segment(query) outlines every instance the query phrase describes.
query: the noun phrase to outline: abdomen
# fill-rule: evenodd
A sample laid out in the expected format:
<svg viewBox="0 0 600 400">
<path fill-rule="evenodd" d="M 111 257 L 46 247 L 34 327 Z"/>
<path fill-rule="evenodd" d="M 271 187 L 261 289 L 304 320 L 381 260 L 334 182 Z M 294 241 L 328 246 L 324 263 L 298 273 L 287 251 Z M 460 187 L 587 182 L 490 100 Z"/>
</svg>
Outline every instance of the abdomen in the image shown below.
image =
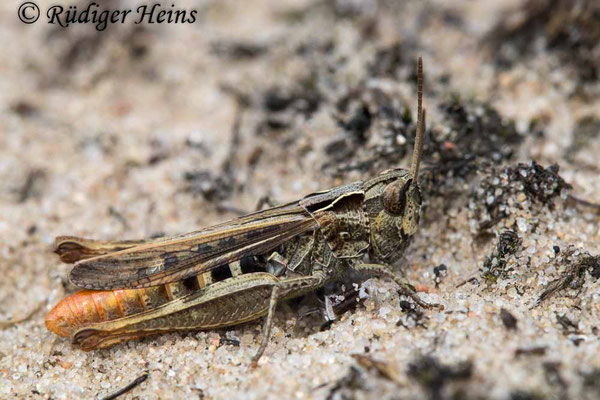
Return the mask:
<svg viewBox="0 0 600 400">
<path fill-rule="evenodd" d="M 80 329 L 96 323 L 112 321 L 121 318 L 130 316 L 154 309 L 173 300 L 184 296 L 233 276 L 232 265 L 223 265 L 215 270 L 177 282 L 147 288 L 115 290 L 81 290 L 62 299 L 47 315 L 45 321 L 47 329 L 60 336 L 68 337 Z M 244 273 L 246 268 L 241 268 Z"/>
<path fill-rule="evenodd" d="M 67 337 L 81 328 L 96 323 L 110 321 L 135 314 L 164 304 L 170 300 L 165 285 L 143 289 L 135 289 L 100 291 L 90 290 L 81 290 L 62 299 L 46 316 L 45 322 L 47 329 L 60 336 Z"/>
</svg>

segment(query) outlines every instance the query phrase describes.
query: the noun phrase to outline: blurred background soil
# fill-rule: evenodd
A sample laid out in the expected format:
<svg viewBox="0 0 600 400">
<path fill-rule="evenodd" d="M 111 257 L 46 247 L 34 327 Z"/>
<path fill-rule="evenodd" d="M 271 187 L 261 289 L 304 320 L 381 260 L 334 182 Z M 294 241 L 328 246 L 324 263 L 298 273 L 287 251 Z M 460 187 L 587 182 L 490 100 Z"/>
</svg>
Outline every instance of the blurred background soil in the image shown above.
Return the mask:
<svg viewBox="0 0 600 400">
<path fill-rule="evenodd" d="M 195 24 L 117 24 L 97 33 L 93 24 L 63 28 L 40 21 L 26 26 L 16 18 L 17 1 L 0 4 L 2 51 L 0 68 L 0 320 L 27 320 L 0 329 L 0 398 L 74 399 L 106 396 L 147 372 L 148 378 L 123 398 L 269 398 L 592 399 L 600 397 L 600 240 L 600 106 L 600 8 L 594 0 L 427 1 L 355 0 L 321 1 L 177 1 L 176 7 L 199 10 Z M 192 231 L 251 211 L 265 194 L 278 202 L 291 201 L 313 191 L 368 177 L 393 166 L 407 166 L 414 138 L 416 97 L 416 57 L 424 57 L 428 128 L 422 179 L 425 201 L 420 230 L 398 267 L 428 301 L 444 303 L 445 311 L 418 311 L 385 280 L 366 281 L 367 300 L 324 327 L 319 296 L 280 306 L 271 342 L 257 369 L 249 369 L 249 360 L 261 341 L 261 322 L 221 331 L 162 335 L 86 354 L 45 330 L 44 316 L 63 296 L 76 290 L 66 279 L 71 266 L 62 264 L 52 252 L 53 237 L 65 234 L 104 239 L 139 238 Z M 101 3 L 108 8 L 137 8 L 137 2 L 112 0 Z M 55 3 L 39 1 L 42 10 Z"/>
</svg>

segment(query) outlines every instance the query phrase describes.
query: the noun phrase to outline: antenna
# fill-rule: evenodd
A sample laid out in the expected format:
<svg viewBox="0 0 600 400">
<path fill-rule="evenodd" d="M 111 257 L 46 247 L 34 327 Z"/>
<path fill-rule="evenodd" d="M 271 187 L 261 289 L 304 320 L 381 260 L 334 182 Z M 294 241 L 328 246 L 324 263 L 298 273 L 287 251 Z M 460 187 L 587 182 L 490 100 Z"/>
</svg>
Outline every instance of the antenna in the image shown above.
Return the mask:
<svg viewBox="0 0 600 400">
<path fill-rule="evenodd" d="M 420 162 L 422 157 L 422 153 L 425 129 L 426 127 L 426 110 L 422 109 L 423 85 L 423 73 L 422 58 L 418 57 L 417 74 L 417 92 L 418 98 L 417 117 L 417 121 L 415 142 L 412 159 L 410 170 L 410 172 L 415 182 L 417 181 Z"/>
</svg>

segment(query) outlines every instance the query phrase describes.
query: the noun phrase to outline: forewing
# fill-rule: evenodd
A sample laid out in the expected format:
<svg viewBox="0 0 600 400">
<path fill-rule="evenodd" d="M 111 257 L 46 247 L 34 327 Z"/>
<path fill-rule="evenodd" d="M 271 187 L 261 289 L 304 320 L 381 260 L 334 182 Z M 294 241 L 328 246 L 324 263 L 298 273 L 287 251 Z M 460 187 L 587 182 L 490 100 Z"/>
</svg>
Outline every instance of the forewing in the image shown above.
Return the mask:
<svg viewBox="0 0 600 400">
<path fill-rule="evenodd" d="M 239 259 L 245 256 L 261 254 L 298 235 L 318 228 L 317 222 L 301 207 L 294 203 L 256 213 L 199 231 L 137 246 L 108 254 L 77 261 L 69 277 L 73 283 L 84 288 L 100 290 L 149 287 L 180 280 L 212 270 L 219 266 Z"/>
<path fill-rule="evenodd" d="M 69 263 L 73 263 L 81 260 L 108 254 L 145 244 L 152 242 L 147 240 L 104 241 L 88 239 L 72 236 L 58 236 L 55 241 L 55 247 L 54 252 L 59 255 L 62 262 Z"/>
</svg>

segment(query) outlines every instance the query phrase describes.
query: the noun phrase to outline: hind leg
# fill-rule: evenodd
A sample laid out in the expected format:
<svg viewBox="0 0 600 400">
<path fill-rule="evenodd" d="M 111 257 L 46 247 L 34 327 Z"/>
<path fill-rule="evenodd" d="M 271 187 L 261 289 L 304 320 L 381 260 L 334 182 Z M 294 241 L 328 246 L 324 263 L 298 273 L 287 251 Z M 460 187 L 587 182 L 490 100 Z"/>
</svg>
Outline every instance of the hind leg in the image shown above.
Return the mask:
<svg viewBox="0 0 600 400">
<path fill-rule="evenodd" d="M 255 366 L 257 365 L 258 361 L 264 352 L 267 346 L 270 339 L 271 331 L 273 325 L 274 319 L 273 319 L 279 297 L 280 287 L 276 285 L 272 290 L 270 300 L 269 307 L 263 330 L 263 335 L 260 346 L 256 353 L 252 359 L 252 365 Z"/>
<path fill-rule="evenodd" d="M 321 271 L 315 271 L 314 275 L 303 277 L 295 278 L 279 281 L 272 289 L 268 310 L 263 331 L 263 335 L 259 349 L 252 359 L 252 365 L 256 366 L 260 358 L 263 354 L 269 342 L 272 328 L 274 321 L 274 314 L 279 300 L 282 299 L 292 298 L 311 291 L 315 290 L 324 284 L 325 278 Z"/>
</svg>

